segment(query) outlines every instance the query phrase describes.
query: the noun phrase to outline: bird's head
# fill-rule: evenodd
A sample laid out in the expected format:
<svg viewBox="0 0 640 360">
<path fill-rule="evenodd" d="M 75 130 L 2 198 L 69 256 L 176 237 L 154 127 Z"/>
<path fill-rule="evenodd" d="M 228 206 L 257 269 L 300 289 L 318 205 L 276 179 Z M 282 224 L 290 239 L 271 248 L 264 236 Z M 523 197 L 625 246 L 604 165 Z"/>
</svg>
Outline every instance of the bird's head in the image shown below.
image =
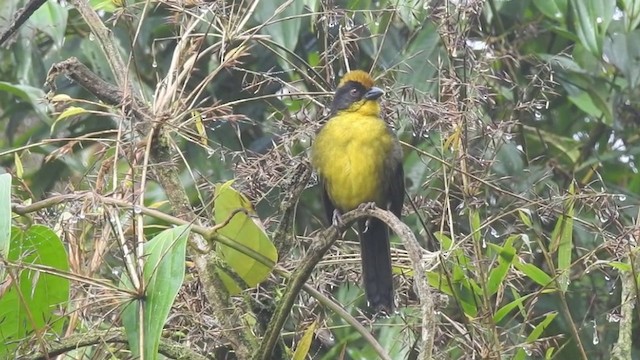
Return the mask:
<svg viewBox="0 0 640 360">
<path fill-rule="evenodd" d="M 335 93 L 331 108 L 332 113 L 347 112 L 354 112 L 366 116 L 378 116 L 380 112 L 380 107 L 377 100 L 385 93 L 379 88 L 373 86 L 374 82 L 369 74 L 361 70 L 354 70 L 345 74 L 341 80 Z"/>
</svg>

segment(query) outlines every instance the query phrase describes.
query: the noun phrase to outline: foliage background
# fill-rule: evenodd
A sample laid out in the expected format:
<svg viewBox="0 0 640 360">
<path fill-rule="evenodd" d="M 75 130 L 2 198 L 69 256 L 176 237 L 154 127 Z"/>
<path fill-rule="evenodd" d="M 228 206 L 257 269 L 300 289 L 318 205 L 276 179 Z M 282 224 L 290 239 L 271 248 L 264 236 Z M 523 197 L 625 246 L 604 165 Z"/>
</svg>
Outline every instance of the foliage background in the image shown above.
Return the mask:
<svg viewBox="0 0 640 360">
<path fill-rule="evenodd" d="M 179 170 L 182 186 L 200 223 L 212 225 L 213 185 L 235 178 L 234 186 L 250 199 L 269 235 L 285 220 L 280 207 L 298 164 L 305 164 L 310 141 L 320 125 L 335 84 L 347 69 L 369 69 L 386 92 L 382 109 L 403 142 L 408 197 L 403 217 L 426 249 L 438 252 L 428 274 L 437 301 L 434 358 L 570 358 L 599 359 L 639 357 L 631 339 L 636 339 L 635 231 L 640 184 L 635 156 L 640 152 L 638 85 L 640 81 L 640 2 L 632 0 L 342 1 L 298 0 L 287 1 L 131 2 L 90 1 L 111 34 L 129 72 L 115 75 L 94 33 L 72 3 L 47 1 L 0 51 L 0 125 L 0 163 L 14 177 L 13 202 L 20 205 L 83 190 L 135 203 L 142 197 L 145 206 L 179 217 L 159 179 L 144 174 L 164 165 L 143 162 L 147 140 L 135 137 L 136 126 L 124 104 L 105 104 L 71 81 L 59 79 L 53 95 L 43 85 L 50 66 L 74 56 L 105 80 L 115 85 L 125 75 L 132 93 L 154 111 L 155 120 L 167 130 L 172 164 Z M 68 335 L 120 326 L 124 294 L 88 280 L 100 279 L 115 284 L 126 269 L 122 244 L 113 240 L 119 226 L 129 235 L 131 212 L 108 209 L 110 205 L 87 201 L 73 201 L 44 207 L 29 218 L 16 217 L 13 224 L 26 228 L 30 221 L 56 229 L 66 248 L 70 271 L 85 278 L 71 280 L 71 295 L 64 307 L 63 327 L 49 327 L 49 332 Z M 348 231 L 317 267 L 309 283 L 338 302 L 370 330 L 392 359 L 413 358 L 421 316 L 412 282 L 409 259 L 399 239 L 394 240 L 394 263 L 397 267 L 399 313 L 388 319 L 373 319 L 363 309 L 355 234 Z M 316 331 L 307 356 L 315 359 L 374 358 L 372 345 L 324 304 L 302 292 L 283 332 L 284 343 L 293 350 L 301 346 L 301 334 L 313 323 Z M 199 353 L 225 359 L 234 347 L 202 290 L 198 268 L 188 261 L 186 278 L 171 311 L 164 336 L 188 344 Z M 274 238 L 283 269 L 294 270 L 324 222 L 313 178 L 296 205 L 295 226 L 282 239 Z M 286 282 L 273 273 L 260 289 L 245 290 L 242 302 L 251 304 L 251 320 L 237 323 L 259 334 Z M 0 11 L 1 24 L 7 24 L 24 1 L 10 0 Z M 152 238 L 167 221 L 147 216 L 142 235 Z M 103 359 L 108 353 L 106 345 L 96 345 L 83 356 Z M 14 351 L 28 353 L 29 336 Z M 108 350 L 119 353 L 127 346 L 119 345 Z M 125 226 L 114 222 L 114 210 Z"/>
</svg>

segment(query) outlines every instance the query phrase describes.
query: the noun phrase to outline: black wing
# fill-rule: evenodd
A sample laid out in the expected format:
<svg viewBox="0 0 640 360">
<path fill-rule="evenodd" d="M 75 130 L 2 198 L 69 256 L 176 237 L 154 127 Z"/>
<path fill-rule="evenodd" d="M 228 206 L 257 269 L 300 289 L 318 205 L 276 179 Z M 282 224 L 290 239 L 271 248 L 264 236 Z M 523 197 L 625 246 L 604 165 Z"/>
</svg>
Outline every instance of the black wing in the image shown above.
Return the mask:
<svg viewBox="0 0 640 360">
<path fill-rule="evenodd" d="M 386 186 L 386 190 L 389 206 L 389 210 L 399 218 L 400 218 L 404 201 L 405 191 L 404 174 L 401 153 L 400 156 L 394 156 L 390 163 L 392 167 L 387 176 Z"/>
</svg>

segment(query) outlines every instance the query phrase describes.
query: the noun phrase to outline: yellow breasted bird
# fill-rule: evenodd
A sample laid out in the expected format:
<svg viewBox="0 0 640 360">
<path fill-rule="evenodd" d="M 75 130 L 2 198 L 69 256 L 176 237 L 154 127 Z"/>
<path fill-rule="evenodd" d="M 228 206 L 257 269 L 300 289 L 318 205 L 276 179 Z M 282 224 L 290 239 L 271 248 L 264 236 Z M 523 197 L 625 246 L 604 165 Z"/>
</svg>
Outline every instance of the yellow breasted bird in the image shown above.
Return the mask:
<svg viewBox="0 0 640 360">
<path fill-rule="evenodd" d="M 329 118 L 319 132 L 312 147 L 312 164 L 319 176 L 323 187 L 323 197 L 326 214 L 330 221 L 339 218 L 340 214 L 354 209 L 361 205 L 373 202 L 379 207 L 392 211 L 396 216 L 400 217 L 404 198 L 404 176 L 402 164 L 402 151 L 397 137 L 380 116 L 380 108 L 378 100 L 385 92 L 374 86 L 373 80 L 365 71 L 353 70 L 344 75 L 337 88 L 332 104 Z M 394 296 L 388 227 L 381 221 L 375 218 L 359 221 L 360 242 L 364 289 L 370 307 L 377 311 L 393 312 Z"/>
</svg>

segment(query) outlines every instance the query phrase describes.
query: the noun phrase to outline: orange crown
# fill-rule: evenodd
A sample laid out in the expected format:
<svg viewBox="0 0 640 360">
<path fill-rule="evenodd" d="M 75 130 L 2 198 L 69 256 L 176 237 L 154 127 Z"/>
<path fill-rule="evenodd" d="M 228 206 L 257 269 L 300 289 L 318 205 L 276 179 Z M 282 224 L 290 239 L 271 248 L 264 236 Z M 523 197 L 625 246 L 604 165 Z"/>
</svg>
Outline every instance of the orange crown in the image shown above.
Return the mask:
<svg viewBox="0 0 640 360">
<path fill-rule="evenodd" d="M 338 86 L 339 87 L 343 86 L 346 82 L 353 81 L 359 83 L 367 89 L 373 87 L 374 81 L 370 75 L 366 72 L 361 70 L 354 70 L 345 74 L 342 78 Z"/>
</svg>

